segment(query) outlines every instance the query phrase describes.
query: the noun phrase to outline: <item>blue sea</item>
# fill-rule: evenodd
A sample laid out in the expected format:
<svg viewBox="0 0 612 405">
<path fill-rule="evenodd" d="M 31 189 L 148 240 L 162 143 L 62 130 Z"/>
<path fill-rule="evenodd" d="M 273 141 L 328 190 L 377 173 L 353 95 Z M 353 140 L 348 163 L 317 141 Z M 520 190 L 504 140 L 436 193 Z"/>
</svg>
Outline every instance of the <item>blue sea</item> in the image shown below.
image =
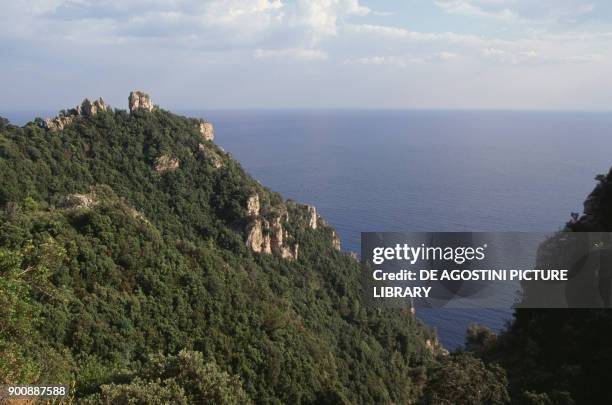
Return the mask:
<svg viewBox="0 0 612 405">
<path fill-rule="evenodd" d="M 263 184 L 291 199 L 315 205 L 320 213 L 340 234 L 343 250 L 359 252 L 361 231 L 556 231 L 569 219 L 571 211 L 582 212 L 582 201 L 595 185 L 594 175 L 607 172 L 612 164 L 612 113 L 551 112 L 317 110 L 251 111 L 182 111 L 186 115 L 207 118 L 215 125 L 216 142 L 238 159 L 246 170 Z M 474 321 L 496 330 L 504 328 L 512 316 L 511 310 L 459 310 L 421 309 L 416 314 L 427 324 L 436 328 L 441 341 L 450 350 L 463 344 L 467 326 Z M 24 123 L 26 114 L 0 113 L 16 123 Z"/>
</svg>

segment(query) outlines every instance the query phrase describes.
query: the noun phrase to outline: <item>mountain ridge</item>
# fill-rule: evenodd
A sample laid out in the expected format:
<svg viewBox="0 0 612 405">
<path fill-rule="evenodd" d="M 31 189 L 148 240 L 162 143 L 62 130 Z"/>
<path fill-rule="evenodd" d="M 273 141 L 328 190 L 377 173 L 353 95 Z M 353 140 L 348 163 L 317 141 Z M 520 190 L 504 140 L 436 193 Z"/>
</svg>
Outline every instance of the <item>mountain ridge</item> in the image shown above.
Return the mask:
<svg viewBox="0 0 612 405">
<path fill-rule="evenodd" d="M 408 311 L 377 312 L 363 305 L 357 260 L 340 250 L 336 232 L 309 206 L 287 201 L 249 176 L 232 157 L 213 142 L 213 125 L 203 120 L 178 116 L 153 105 L 149 98 L 139 95 L 138 107 L 129 112 L 112 108 L 80 109 L 59 114 L 66 122 L 60 129 L 39 118 L 19 128 L 4 122 L 0 126 L 0 247 L 6 260 L 1 267 L 3 277 L 11 281 L 5 296 L 23 304 L 23 313 L 4 313 L 16 326 L 3 336 L 0 352 L 17 354 L 0 362 L 0 370 L 24 370 L 18 375 L 5 373 L 3 382 L 73 381 L 75 398 L 97 402 L 120 402 L 129 395 L 145 398 L 148 383 L 160 397 L 193 403 L 206 398 L 212 403 L 242 403 L 246 399 L 259 403 L 368 403 L 415 402 L 424 386 L 424 367 L 435 359 L 435 335 Z M 232 381 L 232 393 L 219 387 L 207 392 L 205 381 Z M 162 361 L 164 375 L 153 375 L 146 370 Z M 19 268 L 40 268 L 21 277 Z M 32 337 L 22 346 L 17 345 L 26 334 Z M 24 324 L 27 314 L 38 321 Z M 192 371 L 193 379 L 185 378 L 186 368 Z"/>
</svg>

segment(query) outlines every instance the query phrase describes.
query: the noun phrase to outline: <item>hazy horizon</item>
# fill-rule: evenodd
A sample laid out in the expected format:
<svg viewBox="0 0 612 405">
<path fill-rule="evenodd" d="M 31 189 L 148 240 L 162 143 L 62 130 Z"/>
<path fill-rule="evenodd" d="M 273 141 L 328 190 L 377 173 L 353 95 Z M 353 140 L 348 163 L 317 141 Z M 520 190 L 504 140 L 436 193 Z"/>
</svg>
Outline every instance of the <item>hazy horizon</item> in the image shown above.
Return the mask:
<svg viewBox="0 0 612 405">
<path fill-rule="evenodd" d="M 479 109 L 409 108 L 319 108 L 315 107 L 305 108 L 276 108 L 272 107 L 266 108 L 218 108 L 196 109 L 170 109 L 160 106 L 161 108 L 183 116 L 202 118 L 208 118 L 216 113 L 259 113 L 263 114 L 270 113 L 315 113 L 336 112 L 340 113 L 345 112 L 348 114 L 357 112 L 372 113 L 380 112 L 399 113 L 404 112 L 409 113 L 413 112 L 450 113 L 513 113 L 518 114 L 522 113 L 531 114 L 564 114 L 607 115 L 612 114 L 612 110 L 545 110 Z M 35 109 L 25 110 L 6 110 L 0 109 L 0 117 L 8 119 L 12 124 L 21 126 L 37 118 L 50 118 L 57 115 L 60 110 L 74 107 L 72 106 L 66 106 L 57 110 L 39 110 Z M 112 105 L 109 107 L 124 110 L 128 110 L 127 106 L 121 107 Z"/>
<path fill-rule="evenodd" d="M 159 0 L 138 0 L 127 3 L 119 0 L 38 0 L 0 3 L 1 76 L 0 111 L 42 110 L 51 112 L 77 104 L 84 97 L 101 97 L 117 108 L 126 108 L 128 91 L 139 89 L 149 93 L 157 104 L 169 110 L 240 109 L 366 109 L 604 111 L 612 110 L 612 83 L 607 79 L 612 67 L 612 4 L 601 0 L 546 0 L 536 3 L 524 0 L 408 0 L 400 3 L 389 0 L 225 0 L 163 2 Z"/>
</svg>

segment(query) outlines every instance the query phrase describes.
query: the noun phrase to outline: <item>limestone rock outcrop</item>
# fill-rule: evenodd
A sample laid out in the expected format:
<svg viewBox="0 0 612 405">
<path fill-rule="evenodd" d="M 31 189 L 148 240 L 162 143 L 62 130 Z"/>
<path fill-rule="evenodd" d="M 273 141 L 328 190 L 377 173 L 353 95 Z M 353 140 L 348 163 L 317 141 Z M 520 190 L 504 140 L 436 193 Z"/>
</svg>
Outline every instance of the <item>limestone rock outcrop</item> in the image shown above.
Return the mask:
<svg viewBox="0 0 612 405">
<path fill-rule="evenodd" d="M 96 115 L 100 111 L 106 111 L 108 107 L 105 103 L 101 96 L 99 99 L 92 102 L 87 98 L 85 98 L 80 107 L 79 111 L 81 115 L 89 117 Z"/>
<path fill-rule="evenodd" d="M 293 260 L 297 260 L 299 252 L 299 244 L 295 243 L 297 244 L 294 244 L 292 249 L 291 249 L 287 247 L 283 247 L 281 254 L 281 257 L 285 259 Z"/>
<path fill-rule="evenodd" d="M 44 124 L 45 128 L 53 131 L 57 131 L 62 130 L 74 120 L 74 116 L 68 115 L 69 116 L 64 115 L 60 115 L 53 118 L 46 118 Z"/>
<path fill-rule="evenodd" d="M 203 139 L 206 141 L 213 141 L 214 139 L 214 128 L 212 124 L 206 121 L 201 120 L 199 123 L 199 130 L 202 135 Z"/>
<path fill-rule="evenodd" d="M 247 230 L 247 237 L 246 244 L 253 252 L 260 253 L 264 253 L 271 254 L 272 252 L 270 236 L 268 235 L 264 235 L 262 223 L 261 219 L 257 219 L 248 225 Z"/>
<path fill-rule="evenodd" d="M 253 194 L 255 195 L 250 196 L 247 201 L 247 212 L 249 216 L 255 217 L 259 216 L 260 206 L 259 197 L 257 194 Z"/>
<path fill-rule="evenodd" d="M 341 250 L 341 242 L 335 230 L 332 230 L 332 244 L 335 250 Z"/>
<path fill-rule="evenodd" d="M 316 230 L 317 228 L 317 218 L 316 207 L 314 206 L 309 205 L 307 206 L 308 212 L 308 225 L 311 229 Z"/>
<path fill-rule="evenodd" d="M 275 217 L 271 225 L 271 240 L 272 248 L 275 253 L 281 253 L 283 249 L 284 231 L 280 217 Z"/>
<path fill-rule="evenodd" d="M 44 122 L 44 127 L 53 131 L 63 130 L 68 125 L 74 121 L 77 117 L 91 117 L 102 111 L 107 111 L 108 107 L 102 98 L 92 101 L 87 98 L 85 98 L 82 103 L 74 108 L 62 112 L 57 116 L 53 118 L 46 118 Z"/>
<path fill-rule="evenodd" d="M 67 196 L 62 204 L 66 208 L 73 208 L 71 209 L 80 208 L 92 208 L 96 206 L 99 202 L 94 193 L 85 194 L 72 194 Z"/>
<path fill-rule="evenodd" d="M 199 144 L 199 149 L 203 157 L 212 164 L 213 167 L 217 169 L 223 166 L 223 158 L 218 152 L 211 148 L 203 144 Z"/>
<path fill-rule="evenodd" d="M 163 155 L 157 158 L 156 163 L 155 170 L 158 172 L 172 171 L 177 169 L 179 166 L 179 160 L 167 155 Z"/>
<path fill-rule="evenodd" d="M 247 212 L 250 219 L 246 229 L 246 244 L 253 252 L 260 253 L 273 254 L 289 260 L 298 260 L 299 245 L 295 243 L 291 246 L 287 246 L 287 241 L 288 235 L 283 225 L 283 220 L 288 218 L 287 213 L 282 213 L 274 217 L 271 221 L 261 217 L 261 208 L 258 194 L 253 194 L 247 199 L 246 206 Z"/>
<path fill-rule="evenodd" d="M 128 99 L 129 103 L 129 109 L 131 113 L 138 110 L 143 110 L 152 111 L 154 106 L 150 96 L 143 92 L 139 91 L 132 91 L 130 94 Z"/>
</svg>

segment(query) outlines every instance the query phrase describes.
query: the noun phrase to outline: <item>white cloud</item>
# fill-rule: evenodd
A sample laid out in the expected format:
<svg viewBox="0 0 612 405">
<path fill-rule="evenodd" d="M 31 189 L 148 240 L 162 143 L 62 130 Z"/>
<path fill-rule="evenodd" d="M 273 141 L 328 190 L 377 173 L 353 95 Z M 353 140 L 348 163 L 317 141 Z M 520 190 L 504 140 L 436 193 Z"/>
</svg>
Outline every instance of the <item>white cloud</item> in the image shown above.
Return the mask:
<svg viewBox="0 0 612 405">
<path fill-rule="evenodd" d="M 449 52 L 441 52 L 435 55 L 440 60 L 447 61 L 456 60 L 461 58 L 461 56 L 455 53 Z"/>
<path fill-rule="evenodd" d="M 410 26 L 408 22 L 432 13 L 417 3 L 407 12 L 400 7 L 383 12 L 368 9 L 360 0 L 17 0 L 0 2 L 0 66 L 3 73 L 0 83 L 6 104 L 19 99 L 27 107 L 35 93 L 37 101 L 45 92 L 53 103 L 59 97 L 74 97 L 66 106 L 86 94 L 105 96 L 113 86 L 123 103 L 125 89 L 137 86 L 150 91 L 162 104 L 164 94 L 187 107 L 193 99 L 216 106 L 316 105 L 323 99 L 336 106 L 355 104 L 407 106 L 408 94 L 430 97 L 431 107 L 446 100 L 466 106 L 510 105 L 528 105 L 548 91 L 571 94 L 579 90 L 584 98 L 572 97 L 570 102 L 595 104 L 595 100 L 608 100 L 612 90 L 607 80 L 612 64 L 612 34 L 604 2 L 568 0 L 435 0 L 438 14 L 447 13 L 445 17 L 428 21 L 427 30 Z M 598 11 L 599 22 L 573 26 L 571 22 L 594 14 Z M 490 92 L 491 86 L 506 86 L 515 99 Z M 465 15 L 492 20 L 466 25 Z M 463 28 L 461 32 L 450 32 L 446 21 Z M 447 100 L 449 86 L 463 89 Z M 400 87 L 419 88 L 419 92 L 399 91 Z M 393 21 L 394 26 L 381 24 L 383 20 Z M 385 2 L 390 9 L 396 2 Z"/>
<path fill-rule="evenodd" d="M 518 17 L 514 12 L 507 8 L 503 8 L 509 3 L 513 2 L 501 0 L 497 1 L 449 0 L 435 0 L 434 3 L 443 10 L 448 13 L 480 16 L 489 17 L 505 20 L 512 20 Z M 486 8 L 482 7 L 483 3 L 486 5 L 494 5 L 498 7 Z"/>
<path fill-rule="evenodd" d="M 373 65 L 386 65 L 398 67 L 405 67 L 410 62 L 403 58 L 392 56 L 371 56 L 369 57 L 364 57 L 352 59 L 348 59 L 343 62 L 346 64 Z"/>
<path fill-rule="evenodd" d="M 435 61 L 451 61 L 460 59 L 462 57 L 456 53 L 448 52 L 438 52 L 438 53 L 418 55 L 402 56 L 371 56 L 344 60 L 344 64 L 375 65 L 384 65 L 403 68 L 413 64 L 422 64 Z"/>
<path fill-rule="evenodd" d="M 515 51 L 492 48 L 486 48 L 481 50 L 481 54 L 483 58 L 497 62 L 514 65 L 531 64 L 537 63 L 537 64 L 584 63 L 599 63 L 605 61 L 605 56 L 599 53 L 575 55 L 561 54 L 550 52 L 546 54 L 542 54 L 532 50 Z"/>
<path fill-rule="evenodd" d="M 612 32 L 574 32 L 550 33 L 545 30 L 533 31 L 527 36 L 514 38 L 487 37 L 449 32 L 420 32 L 398 27 L 366 24 L 351 24 L 344 27 L 345 34 L 356 36 L 355 41 L 359 41 L 363 47 L 383 41 L 387 48 L 396 50 L 396 55 L 416 50 L 423 50 L 431 56 L 434 50 L 438 50 L 439 58 L 418 56 L 422 61 L 427 62 L 443 59 L 457 59 L 460 54 L 462 58 L 475 60 L 479 59 L 488 63 L 515 65 L 536 64 L 559 64 L 571 62 L 602 62 L 610 52 L 603 50 L 612 49 Z M 490 0 L 502 2 L 506 0 Z M 448 56 L 443 52 L 450 52 Z"/>
<path fill-rule="evenodd" d="M 548 24 L 562 24 L 575 23 L 581 18 L 589 14 L 595 10 L 595 6 L 592 2 L 583 0 L 540 0 L 536 1 L 530 0 L 434 0 L 434 4 L 446 13 L 467 15 L 497 19 L 509 22 Z"/>
<path fill-rule="evenodd" d="M 604 55 L 600 54 L 590 54 L 586 55 L 582 55 L 568 56 L 564 57 L 561 59 L 562 61 L 578 63 L 597 63 L 602 62 L 606 59 Z"/>
<path fill-rule="evenodd" d="M 366 16 L 370 11 L 370 9 L 359 4 L 358 0 L 297 0 L 295 7 L 296 12 L 291 18 L 293 25 L 305 27 L 316 36 L 327 35 L 336 35 L 338 20 L 350 16 Z"/>
<path fill-rule="evenodd" d="M 318 41 L 337 34 L 339 25 L 349 18 L 366 16 L 371 11 L 357 0 L 175 0 L 171 1 L 153 0 L 62 0 L 36 1 L 31 5 L 17 0 L 0 5 L 0 34 L 7 33 L 31 41 L 62 41 L 94 43 L 98 40 L 120 42 L 154 39 L 162 43 L 175 40 L 168 46 L 215 49 L 233 47 L 270 47 L 271 43 L 285 47 L 311 47 Z"/>
<path fill-rule="evenodd" d="M 258 18 L 263 18 L 264 22 L 269 23 L 277 16 L 277 12 L 283 9 L 283 3 L 279 0 L 228 0 L 223 1 L 215 1 L 211 2 L 205 14 L 207 21 L 211 23 L 229 24 L 242 23 L 247 19 Z"/>
<path fill-rule="evenodd" d="M 290 48 L 285 49 L 256 49 L 254 53 L 255 58 L 260 59 L 286 59 L 310 61 L 327 59 L 328 55 L 323 51 L 316 49 Z"/>
<path fill-rule="evenodd" d="M 372 11 L 372 14 L 378 16 L 393 16 L 398 14 L 396 12 L 388 11 Z"/>
<path fill-rule="evenodd" d="M 517 52 L 494 48 L 486 48 L 481 50 L 481 55 L 486 59 L 494 60 L 499 62 L 513 64 L 519 64 L 536 61 L 538 58 L 538 53 L 532 50 L 522 51 Z"/>
</svg>

